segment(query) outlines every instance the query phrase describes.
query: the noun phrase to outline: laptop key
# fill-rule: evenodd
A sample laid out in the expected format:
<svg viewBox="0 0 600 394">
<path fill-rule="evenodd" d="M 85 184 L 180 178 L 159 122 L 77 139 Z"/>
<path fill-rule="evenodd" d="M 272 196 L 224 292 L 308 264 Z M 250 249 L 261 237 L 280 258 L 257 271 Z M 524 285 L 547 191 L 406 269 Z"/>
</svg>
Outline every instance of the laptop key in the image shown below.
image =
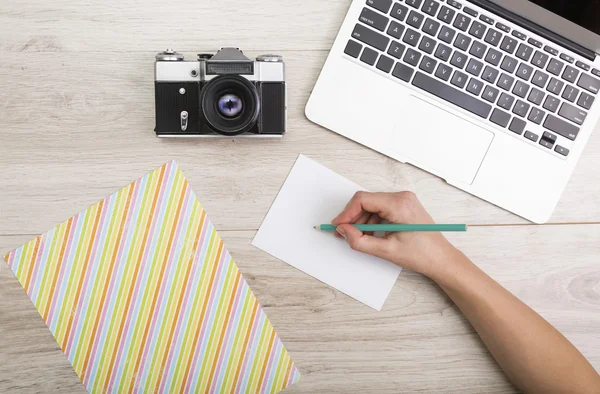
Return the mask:
<svg viewBox="0 0 600 394">
<path fill-rule="evenodd" d="M 576 88 L 572 86 L 568 85 L 567 85 L 561 97 L 570 102 L 574 103 L 578 96 L 580 91 Z"/>
<path fill-rule="evenodd" d="M 437 61 L 427 56 L 424 56 L 421 61 L 419 68 L 424 71 L 430 74 L 432 74 L 434 71 L 437 64 Z"/>
<path fill-rule="evenodd" d="M 424 0 L 406 0 L 406 4 L 407 4 L 415 8 L 419 8 L 421 5 L 423 1 Z"/>
<path fill-rule="evenodd" d="M 451 6 L 455 8 L 460 9 L 462 8 L 462 5 L 458 2 L 454 0 L 448 0 L 447 3 Z"/>
<path fill-rule="evenodd" d="M 497 108 L 493 111 L 491 118 L 490 116 L 490 121 L 504 128 L 507 127 L 511 119 L 511 115 L 508 113 Z"/>
<path fill-rule="evenodd" d="M 521 40 L 526 40 L 527 38 L 527 36 L 523 33 L 519 31 L 515 30 L 512 33 L 513 36 L 516 37 Z"/>
<path fill-rule="evenodd" d="M 542 69 L 545 67 L 548 61 L 549 57 L 550 56 L 540 51 L 536 51 L 535 55 L 534 55 L 532 60 L 532 64 Z"/>
<path fill-rule="evenodd" d="M 435 75 L 437 77 L 445 81 L 449 80 L 452 73 L 452 68 L 443 63 L 440 63 L 437 68 Z"/>
<path fill-rule="evenodd" d="M 469 52 L 472 55 L 480 59 L 483 58 L 484 55 L 487 49 L 486 45 L 480 42 L 476 41 L 474 41 Z"/>
<path fill-rule="evenodd" d="M 582 126 L 587 116 L 587 112 L 583 111 L 572 105 L 568 103 L 563 103 L 558 113 L 558 115 L 575 123 Z"/>
<path fill-rule="evenodd" d="M 573 63 L 575 62 L 575 59 L 572 57 L 566 54 L 562 53 L 561 55 L 560 53 L 560 58 L 565 61 L 572 64 Z"/>
<path fill-rule="evenodd" d="M 593 77 L 587 74 L 582 73 L 582 74 L 577 84 L 580 87 L 592 93 L 596 94 L 599 92 L 600 88 L 600 80 Z"/>
<path fill-rule="evenodd" d="M 584 92 L 582 92 L 577 104 L 583 108 L 589 110 L 592 106 L 595 100 L 596 99 L 592 96 Z"/>
<path fill-rule="evenodd" d="M 373 65 L 374 65 L 376 61 L 378 56 L 378 52 L 370 48 L 366 47 L 363 52 L 360 58 L 361 61 L 372 66 Z"/>
<path fill-rule="evenodd" d="M 557 117 L 553 115 L 549 114 L 546 119 L 543 125 L 545 128 L 573 141 L 577 138 L 580 128 Z"/>
<path fill-rule="evenodd" d="M 528 92 L 529 92 L 529 87 L 526 83 L 518 80 L 512 92 L 517 96 L 521 98 L 525 98 L 526 97 Z"/>
<path fill-rule="evenodd" d="M 562 75 L 562 78 L 569 82 L 574 83 L 579 75 L 579 70 L 571 66 L 567 66 L 565 70 Z"/>
<path fill-rule="evenodd" d="M 404 55 L 403 61 L 406 63 L 416 67 L 422 55 L 418 52 L 410 48 L 406 51 L 405 57 Z"/>
<path fill-rule="evenodd" d="M 344 53 L 357 59 L 362 49 L 362 45 L 353 40 L 349 40 L 345 48 Z"/>
<path fill-rule="evenodd" d="M 469 34 L 482 40 L 484 36 L 487 29 L 487 25 L 486 27 L 483 23 L 476 21 L 474 21 L 469 30 Z"/>
<path fill-rule="evenodd" d="M 386 17 L 370 9 L 365 7 L 359 16 L 359 20 L 364 23 L 374 28 L 383 32 L 387 26 L 389 19 Z"/>
<path fill-rule="evenodd" d="M 388 13 L 392 4 L 393 0 L 367 0 L 366 3 L 368 5 L 386 14 Z"/>
<path fill-rule="evenodd" d="M 563 156 L 567 157 L 570 151 L 568 151 L 570 150 L 559 145 L 558 144 L 555 148 L 555 152 L 556 152 Z"/>
<path fill-rule="evenodd" d="M 580 61 L 577 61 L 576 64 L 576 66 L 586 71 L 590 71 L 591 67 L 588 65 Z"/>
<path fill-rule="evenodd" d="M 543 108 L 551 112 L 551 113 L 555 113 L 558 108 L 560 101 L 559 99 L 552 96 L 548 95 L 544 103 Z"/>
<path fill-rule="evenodd" d="M 426 91 L 461 108 L 477 115 L 483 118 L 487 118 L 492 110 L 492 106 L 489 104 L 462 91 L 460 91 L 444 83 L 430 77 L 420 72 L 417 72 L 412 83 L 416 86 Z"/>
<path fill-rule="evenodd" d="M 450 62 L 452 65 L 460 69 L 463 69 L 466 63 L 467 57 L 467 55 L 457 51 L 455 51 Z"/>
<path fill-rule="evenodd" d="M 387 31 L 387 34 L 395 38 L 400 39 L 405 29 L 404 25 L 402 25 L 394 21 L 392 21 Z"/>
<path fill-rule="evenodd" d="M 443 26 L 438 37 L 441 40 L 445 42 L 450 44 L 453 40 L 456 33 L 455 31 L 450 28 L 446 26 Z"/>
<path fill-rule="evenodd" d="M 440 6 L 439 2 L 435 0 L 425 0 L 425 1 L 421 10 L 427 14 L 433 16 L 435 16 Z"/>
<path fill-rule="evenodd" d="M 508 72 L 512 74 L 515 70 L 517 66 L 518 62 L 517 60 L 507 55 L 508 56 L 505 56 L 501 64 L 501 69 Z"/>
<path fill-rule="evenodd" d="M 468 7 L 466 7 L 462 10 L 466 13 L 474 17 L 476 17 L 478 16 L 478 12 Z"/>
<path fill-rule="evenodd" d="M 490 25 L 492 25 L 494 24 L 494 20 L 493 19 L 489 17 L 484 15 L 480 15 L 479 19 Z"/>
<path fill-rule="evenodd" d="M 399 43 L 395 41 L 392 41 L 388 50 L 387 53 L 392 56 L 398 59 L 401 59 L 404 52 L 406 48 L 404 45 Z"/>
<path fill-rule="evenodd" d="M 499 94 L 499 90 L 491 86 L 486 86 L 486 87 L 482 95 L 482 98 L 487 101 L 494 104 Z"/>
<path fill-rule="evenodd" d="M 409 9 L 405 6 L 399 3 L 395 3 L 390 14 L 392 17 L 400 21 L 404 21 L 408 13 Z"/>
<path fill-rule="evenodd" d="M 515 98 L 505 93 L 502 93 L 498 102 L 497 105 L 509 111 L 510 111 L 515 100 Z"/>
<path fill-rule="evenodd" d="M 360 24 L 357 24 L 354 29 L 352 33 L 352 37 L 383 52 L 386 49 L 390 40 L 389 38 L 374 31 Z"/>
<path fill-rule="evenodd" d="M 458 14 L 453 25 L 455 27 L 460 30 L 464 32 L 467 30 L 469 25 L 471 21 L 471 18 L 463 14 Z"/>
<path fill-rule="evenodd" d="M 381 55 L 377 63 L 376 68 L 386 73 L 390 72 L 394 64 L 394 60 L 384 55 Z"/>
<path fill-rule="evenodd" d="M 436 41 L 424 35 L 419 46 L 419 49 L 428 54 L 432 54 L 434 50 L 436 45 Z"/>
<path fill-rule="evenodd" d="M 556 76 L 559 76 L 565 64 L 556 59 L 552 59 L 548 65 L 548 66 L 546 70 L 550 73 Z"/>
<path fill-rule="evenodd" d="M 462 34 L 459 34 L 454 42 L 454 46 L 466 52 L 468 49 L 471 42 L 471 38 L 461 33 Z"/>
<path fill-rule="evenodd" d="M 495 26 L 499 29 L 507 33 L 510 33 L 511 30 L 510 27 L 509 27 L 505 25 L 500 22 L 497 22 Z"/>
<path fill-rule="evenodd" d="M 554 144 L 554 143 L 543 138 L 541 138 L 539 144 L 549 149 L 553 149 L 552 148 Z"/>
<path fill-rule="evenodd" d="M 392 73 L 393 76 L 402 80 L 406 82 L 409 82 L 414 72 L 414 70 L 410 67 L 403 64 L 399 62 L 397 62 Z"/>
<path fill-rule="evenodd" d="M 598 77 L 600 77 L 600 69 L 593 69 L 592 72 L 592 74 Z"/>
<path fill-rule="evenodd" d="M 522 135 L 524 131 L 527 124 L 524 120 L 516 118 L 513 118 L 509 127 L 509 130 L 519 135 Z"/>
<path fill-rule="evenodd" d="M 462 89 L 463 88 L 465 87 L 468 77 L 467 75 L 457 70 L 454 74 L 451 81 L 452 84 Z"/>
<path fill-rule="evenodd" d="M 518 100 L 515 105 L 513 109 L 513 113 L 519 116 L 524 118 L 527 114 L 529 112 L 530 106 L 530 105 L 521 100 Z"/>
<path fill-rule="evenodd" d="M 539 48 L 542 48 L 543 44 L 535 39 L 534 38 L 530 38 L 527 42 L 532 45 Z"/>
<path fill-rule="evenodd" d="M 538 135 L 530 131 L 526 131 L 524 135 L 527 139 L 532 141 L 536 143 L 539 137 Z"/>
<path fill-rule="evenodd" d="M 560 95 L 564 86 L 564 82 L 561 81 L 555 78 L 552 78 L 549 83 L 546 90 L 556 95 Z"/>
<path fill-rule="evenodd" d="M 449 47 L 445 45 L 440 43 L 438 45 L 434 55 L 435 57 L 444 61 L 448 61 L 449 60 L 452 53 L 452 49 Z"/>
<path fill-rule="evenodd" d="M 467 91 L 477 96 L 479 96 L 479 95 L 483 89 L 484 83 L 476 79 L 472 78 L 471 78 L 467 86 Z"/>
<path fill-rule="evenodd" d="M 437 34 L 440 27 L 440 23 L 430 18 L 428 18 L 425 22 L 425 23 L 422 30 L 426 33 L 432 36 L 434 36 Z"/>
<path fill-rule="evenodd" d="M 491 84 L 494 84 L 498 78 L 499 72 L 497 69 L 487 66 L 486 66 L 482 74 L 483 79 Z"/>
<path fill-rule="evenodd" d="M 521 59 L 527 62 L 529 61 L 533 53 L 533 48 L 523 43 L 521 43 L 518 48 L 516 52 L 516 56 Z"/>
<path fill-rule="evenodd" d="M 541 105 L 544 99 L 545 95 L 545 93 L 540 90 L 536 88 L 532 88 L 532 89 L 528 97 L 528 101 L 532 103 L 537 105 Z"/>
<path fill-rule="evenodd" d="M 407 29 L 402 41 L 414 47 L 417 46 L 421 37 L 421 34 L 409 28 L 410 29 Z"/>
<path fill-rule="evenodd" d="M 555 56 L 557 56 L 559 55 L 559 51 L 554 48 L 547 45 L 544 47 L 544 51 L 545 51 Z"/>
<path fill-rule="evenodd" d="M 424 16 L 421 14 L 413 10 L 412 12 L 411 10 L 406 21 L 407 24 L 414 27 L 418 30 L 420 28 L 424 20 Z"/>
<path fill-rule="evenodd" d="M 515 50 L 518 43 L 517 40 L 512 38 L 508 36 L 505 36 L 501 43 L 500 48 L 504 51 L 510 54 L 512 54 Z"/>
<path fill-rule="evenodd" d="M 536 71 L 531 82 L 535 85 L 541 88 L 545 88 L 547 82 L 550 76 L 540 71 Z"/>
<path fill-rule="evenodd" d="M 446 23 L 450 24 L 456 13 L 456 11 L 446 6 L 442 6 L 442 7 L 437 17 L 440 20 Z"/>
<path fill-rule="evenodd" d="M 484 40 L 487 43 L 495 47 L 499 44 L 502 38 L 502 34 L 498 31 L 490 28 L 487 33 Z"/>
<path fill-rule="evenodd" d="M 521 63 L 517 71 L 516 76 L 526 81 L 528 81 L 530 78 L 533 72 L 533 68 L 525 63 Z"/>
<path fill-rule="evenodd" d="M 502 73 L 498 81 L 497 86 L 509 92 L 514 82 L 515 78 L 504 73 Z"/>
<path fill-rule="evenodd" d="M 502 56 L 501 52 L 498 51 L 492 48 L 490 48 L 485 58 L 485 61 L 497 67 L 500 63 Z"/>
<path fill-rule="evenodd" d="M 468 64 L 466 68 L 467 73 L 471 74 L 475 76 L 479 76 L 483 68 L 483 63 L 478 61 L 474 59 L 470 59 Z"/>
<path fill-rule="evenodd" d="M 545 112 L 540 109 L 533 107 L 528 117 L 528 120 L 534 123 L 540 125 L 545 115 Z"/>
</svg>

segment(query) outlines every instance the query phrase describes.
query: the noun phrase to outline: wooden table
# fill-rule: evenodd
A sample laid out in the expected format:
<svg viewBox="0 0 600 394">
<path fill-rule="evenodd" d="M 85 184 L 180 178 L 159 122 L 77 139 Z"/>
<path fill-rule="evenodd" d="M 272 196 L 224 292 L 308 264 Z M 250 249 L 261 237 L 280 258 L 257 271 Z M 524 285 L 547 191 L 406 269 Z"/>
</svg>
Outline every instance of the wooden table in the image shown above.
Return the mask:
<svg viewBox="0 0 600 394">
<path fill-rule="evenodd" d="M 12 250 L 169 160 L 176 158 L 304 377 L 289 393 L 340 392 L 386 392 L 509 393 L 515 391 L 457 308 L 428 278 L 404 271 L 381 312 L 376 312 L 249 245 L 298 154 L 303 153 L 371 190 L 416 192 L 437 221 L 477 224 L 468 234 L 451 237 L 477 264 L 555 325 L 599 368 L 600 363 L 600 132 L 594 134 L 549 224 L 539 227 L 463 192 L 418 169 L 397 162 L 308 122 L 303 109 L 348 7 L 350 0 L 269 0 L 232 2 L 163 0 L 51 1 L 1 0 L 0 11 L 0 254 Z M 155 53 L 171 46 L 191 57 L 227 45 L 238 46 L 251 56 L 272 51 L 285 56 L 289 86 L 289 132 L 282 141 L 238 140 L 161 140 L 154 137 L 153 61 Z M 0 392 L 84 392 L 82 385 L 7 265 L 0 263 Z"/>
</svg>

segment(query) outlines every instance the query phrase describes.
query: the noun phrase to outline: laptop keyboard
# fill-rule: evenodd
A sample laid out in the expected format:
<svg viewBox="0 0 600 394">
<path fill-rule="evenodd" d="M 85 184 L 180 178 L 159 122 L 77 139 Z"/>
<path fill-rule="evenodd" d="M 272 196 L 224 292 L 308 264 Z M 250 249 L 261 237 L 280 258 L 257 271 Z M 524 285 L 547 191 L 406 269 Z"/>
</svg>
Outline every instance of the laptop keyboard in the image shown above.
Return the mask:
<svg viewBox="0 0 600 394">
<path fill-rule="evenodd" d="M 522 137 L 524 141 L 532 141 L 562 157 L 568 156 L 570 150 L 560 144 L 559 136 L 575 142 L 600 89 L 600 71 L 581 61 L 577 61 L 571 56 L 509 27 L 456 1 L 416 0 L 367 0 L 345 49 L 346 54 L 435 96 L 487 120 L 497 126 Z"/>
</svg>

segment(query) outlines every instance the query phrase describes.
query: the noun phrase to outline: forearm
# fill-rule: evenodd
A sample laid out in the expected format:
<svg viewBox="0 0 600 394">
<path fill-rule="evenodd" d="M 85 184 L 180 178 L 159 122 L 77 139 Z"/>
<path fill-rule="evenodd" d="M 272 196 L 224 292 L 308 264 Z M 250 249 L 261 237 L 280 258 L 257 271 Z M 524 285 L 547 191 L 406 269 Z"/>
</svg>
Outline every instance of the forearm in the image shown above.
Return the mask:
<svg viewBox="0 0 600 394">
<path fill-rule="evenodd" d="M 489 277 L 460 252 L 454 248 L 449 248 L 442 267 L 430 275 L 457 305 L 471 323 L 501 367 L 515 385 L 526 392 L 555 393 L 600 393 L 600 377 L 578 350 L 562 335 L 534 311 Z"/>
</svg>

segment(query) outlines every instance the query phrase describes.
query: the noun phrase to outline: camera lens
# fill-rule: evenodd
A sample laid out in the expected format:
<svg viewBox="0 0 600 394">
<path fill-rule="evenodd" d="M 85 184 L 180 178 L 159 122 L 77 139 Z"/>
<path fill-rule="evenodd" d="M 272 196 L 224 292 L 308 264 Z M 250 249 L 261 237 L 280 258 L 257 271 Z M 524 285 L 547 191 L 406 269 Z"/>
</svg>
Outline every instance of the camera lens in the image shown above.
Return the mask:
<svg viewBox="0 0 600 394">
<path fill-rule="evenodd" d="M 234 94 L 225 94 L 219 98 L 218 103 L 218 108 L 221 114 L 227 117 L 236 117 L 242 112 L 243 106 L 242 100 Z"/>
<path fill-rule="evenodd" d="M 209 81 L 202 90 L 200 96 L 200 106 L 202 114 L 208 126 L 214 131 L 222 135 L 232 136 L 244 133 L 249 131 L 256 125 L 258 118 L 260 109 L 260 105 L 258 92 L 254 84 L 242 77 L 237 75 L 221 75 Z"/>
</svg>

